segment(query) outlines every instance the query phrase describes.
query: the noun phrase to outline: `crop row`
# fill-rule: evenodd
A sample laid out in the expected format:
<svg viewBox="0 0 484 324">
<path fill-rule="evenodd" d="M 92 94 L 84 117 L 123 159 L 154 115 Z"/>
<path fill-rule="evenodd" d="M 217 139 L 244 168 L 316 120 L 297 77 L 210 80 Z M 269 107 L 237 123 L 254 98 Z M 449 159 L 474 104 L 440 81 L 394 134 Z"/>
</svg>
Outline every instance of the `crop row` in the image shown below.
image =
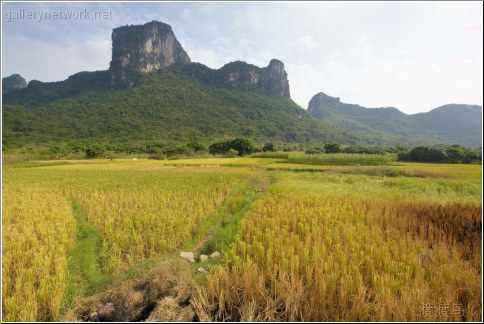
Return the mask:
<svg viewBox="0 0 484 324">
<path fill-rule="evenodd" d="M 75 242 L 75 232 L 76 226 L 71 214 L 70 201 L 47 189 L 36 186 L 25 187 L 9 182 L 3 185 L 2 234 L 2 321 L 18 321 L 59 320 L 59 312 L 63 301 L 68 280 L 68 264 L 67 253 Z"/>
<path fill-rule="evenodd" d="M 441 230 L 431 229 L 431 235 L 424 234 L 414 225 L 423 221 L 422 229 L 434 226 L 433 221 L 447 218 L 447 224 L 452 224 L 457 207 L 443 208 L 430 208 L 418 215 L 423 205 L 413 208 L 403 204 L 393 205 L 389 213 L 387 204 L 374 201 L 368 204 L 358 199 L 347 199 L 310 194 L 280 194 L 269 196 L 258 202 L 242 222 L 239 237 L 229 250 L 225 251 L 226 267 L 217 269 L 208 279 L 207 290 L 196 304 L 214 320 L 342 321 L 445 321 L 480 320 L 481 294 L 480 268 L 466 254 L 468 250 L 457 238 L 458 232 L 436 239 Z M 459 222 L 472 224 L 479 218 L 480 208 L 467 210 L 468 216 Z M 475 253 L 481 258 L 480 242 L 474 242 Z M 407 222 L 402 218 L 414 215 L 414 220 Z M 441 305 L 446 313 L 435 311 Z"/>
<path fill-rule="evenodd" d="M 353 154 L 345 153 L 323 154 L 305 154 L 293 153 L 288 155 L 288 162 L 291 163 L 308 164 L 331 165 L 384 165 L 396 161 L 396 155 L 392 154 L 379 155 L 375 154 Z"/>
</svg>

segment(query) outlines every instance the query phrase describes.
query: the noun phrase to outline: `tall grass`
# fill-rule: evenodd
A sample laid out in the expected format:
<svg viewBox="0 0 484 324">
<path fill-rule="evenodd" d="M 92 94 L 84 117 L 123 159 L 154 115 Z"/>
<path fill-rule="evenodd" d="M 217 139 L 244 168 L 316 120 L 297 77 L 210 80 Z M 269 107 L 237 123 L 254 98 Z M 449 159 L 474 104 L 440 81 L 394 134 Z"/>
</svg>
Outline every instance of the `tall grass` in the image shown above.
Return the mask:
<svg viewBox="0 0 484 324">
<path fill-rule="evenodd" d="M 272 158 L 287 159 L 289 155 L 289 153 L 285 152 L 259 152 L 251 155 L 252 158 Z"/>
<path fill-rule="evenodd" d="M 86 290 L 101 277 L 118 275 L 152 256 L 174 251 L 194 239 L 196 235 L 206 236 L 210 229 L 198 230 L 213 215 L 215 225 L 220 218 L 219 232 L 213 234 L 209 243 L 213 248 L 224 248 L 223 266 L 211 270 L 206 286 L 193 301 L 202 319 L 260 321 L 278 320 L 357 321 L 392 321 L 481 320 L 482 207 L 481 180 L 474 177 L 475 170 L 462 166 L 454 179 L 435 179 L 433 172 L 450 174 L 453 170 L 424 165 L 428 178 L 388 177 L 386 168 L 353 168 L 356 174 L 271 172 L 275 184 L 256 177 L 242 185 L 252 171 L 248 168 L 221 168 L 219 159 L 213 159 L 217 166 L 206 167 L 206 160 L 192 160 L 193 166 L 164 165 L 156 161 L 85 161 L 63 165 L 27 167 L 4 166 L 2 220 L 2 321 L 47 321 L 60 319 L 68 283 L 73 281 L 70 264 L 90 278 Z M 428 304 L 449 306 L 448 315 L 421 311 Z M 260 161 L 240 158 L 237 163 L 250 166 Z M 462 306 L 462 312 L 452 313 L 454 305 Z M 406 165 L 397 167 L 413 174 Z M 219 209 L 228 194 L 230 199 Z"/>
<path fill-rule="evenodd" d="M 41 320 L 48 321 L 59 320 L 60 310 L 65 294 L 68 276 L 68 264 L 67 253 L 74 244 L 76 226 L 72 214 L 69 200 L 55 192 L 34 183 L 23 185 L 4 174 L 2 217 L 2 321 L 36 321 Z"/>
<path fill-rule="evenodd" d="M 325 154 L 304 154 L 292 153 L 288 155 L 288 162 L 291 163 L 308 164 L 331 165 L 384 165 L 396 161 L 396 155 L 392 154 L 379 155 L 375 154 L 349 154 L 345 153 Z"/>
<path fill-rule="evenodd" d="M 385 177 L 347 174 L 328 172 L 316 172 L 285 173 L 280 172 L 276 174 L 278 180 L 271 189 L 276 192 L 307 193 L 326 193 L 340 197 L 356 198 L 360 197 L 402 201 L 429 201 L 443 203 L 450 203 L 454 202 L 479 204 L 482 199 L 482 185 L 465 180 L 457 179 L 408 177 Z"/>
<path fill-rule="evenodd" d="M 480 226 L 480 207 L 441 207 L 423 204 L 414 208 L 404 204 L 394 204 L 390 210 L 386 203 L 371 202 L 367 204 L 359 199 L 332 198 L 318 195 L 281 194 L 266 197 L 258 202 L 242 222 L 239 238 L 225 253 L 226 266 L 217 269 L 208 277 L 206 290 L 201 292 L 195 303 L 199 311 L 214 320 L 251 321 L 458 321 L 466 320 L 479 321 L 481 317 L 481 290 L 480 269 L 474 261 L 481 257 L 480 240 L 459 239 L 460 230 L 451 229 L 447 224 L 452 224 L 454 217 L 462 212 L 467 215 L 460 222 L 466 226 Z M 446 317 L 436 312 L 425 312 L 423 306 L 430 305 L 446 305 L 450 309 Z M 418 229 L 420 222 L 432 229 L 429 233 Z M 464 311 L 452 312 L 454 305 L 459 305 Z M 469 257 L 466 253 L 472 249 L 476 257 Z"/>
<path fill-rule="evenodd" d="M 103 237 L 100 250 L 100 261 L 104 272 L 110 274 L 116 274 L 124 271 L 133 266 L 138 262 L 159 253 L 173 252 L 189 240 L 196 231 L 197 227 L 222 203 L 223 199 L 237 184 L 237 178 L 213 173 L 201 174 L 169 172 L 158 173 L 154 175 L 149 173 L 140 174 L 126 172 L 113 174 L 108 181 L 112 185 L 118 182 L 123 182 L 123 186 L 106 188 L 94 186 L 77 190 L 76 196 L 85 208 L 91 222 L 100 229 Z"/>
</svg>

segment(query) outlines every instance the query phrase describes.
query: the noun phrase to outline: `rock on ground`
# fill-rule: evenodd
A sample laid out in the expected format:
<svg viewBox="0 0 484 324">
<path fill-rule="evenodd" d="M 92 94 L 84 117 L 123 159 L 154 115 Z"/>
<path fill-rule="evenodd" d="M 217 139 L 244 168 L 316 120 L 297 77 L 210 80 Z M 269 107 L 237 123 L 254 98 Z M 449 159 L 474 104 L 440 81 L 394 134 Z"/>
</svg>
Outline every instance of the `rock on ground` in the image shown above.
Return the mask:
<svg viewBox="0 0 484 324">
<path fill-rule="evenodd" d="M 195 262 L 193 252 L 181 252 L 180 255 L 180 257 L 185 259 L 191 262 Z"/>
<path fill-rule="evenodd" d="M 203 254 L 201 255 L 200 256 L 200 261 L 203 262 L 207 260 L 208 260 L 208 256 Z"/>
<path fill-rule="evenodd" d="M 217 258 L 218 258 L 222 255 L 217 251 L 213 252 L 210 256 L 210 258 L 214 259 Z"/>
</svg>

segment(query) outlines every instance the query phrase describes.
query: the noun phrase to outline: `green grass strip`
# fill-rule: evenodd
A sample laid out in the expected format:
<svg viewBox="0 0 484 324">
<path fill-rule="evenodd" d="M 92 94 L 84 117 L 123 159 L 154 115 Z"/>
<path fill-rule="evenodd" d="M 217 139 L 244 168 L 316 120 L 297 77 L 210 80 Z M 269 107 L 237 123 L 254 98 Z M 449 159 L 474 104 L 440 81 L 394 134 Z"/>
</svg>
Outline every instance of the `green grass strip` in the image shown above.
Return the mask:
<svg viewBox="0 0 484 324">
<path fill-rule="evenodd" d="M 201 250 L 201 254 L 209 254 L 215 251 L 222 251 L 226 248 L 233 242 L 238 231 L 238 225 L 240 221 L 255 201 L 261 197 L 268 189 L 272 178 L 261 175 L 257 175 L 251 177 L 244 182 L 230 193 L 224 200 L 221 206 L 204 222 L 200 226 L 193 239 L 183 247 L 183 251 L 189 251 L 201 240 L 206 236 L 208 239 Z"/>
<path fill-rule="evenodd" d="M 65 309 L 71 305 L 75 298 L 86 296 L 97 290 L 107 280 L 100 269 L 99 260 L 99 253 L 102 237 L 100 231 L 93 225 L 88 222 L 87 215 L 82 205 L 77 200 L 72 200 L 72 205 L 73 215 L 77 222 L 77 242 L 74 248 L 69 251 L 68 256 L 69 262 L 68 267 L 70 276 L 66 296 Z"/>
</svg>

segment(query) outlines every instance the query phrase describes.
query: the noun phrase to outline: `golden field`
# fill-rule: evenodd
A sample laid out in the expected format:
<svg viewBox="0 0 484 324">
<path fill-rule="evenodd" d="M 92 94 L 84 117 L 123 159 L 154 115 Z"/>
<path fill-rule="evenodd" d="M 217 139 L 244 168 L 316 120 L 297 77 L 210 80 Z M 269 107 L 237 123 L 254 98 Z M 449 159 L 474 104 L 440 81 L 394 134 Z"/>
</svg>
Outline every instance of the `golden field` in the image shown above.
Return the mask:
<svg viewBox="0 0 484 324">
<path fill-rule="evenodd" d="M 185 246 L 199 239 L 201 228 L 211 233 L 204 249 L 208 254 L 217 246 L 222 254 L 220 261 L 212 263 L 192 300 L 199 319 L 247 321 L 479 321 L 482 317 L 482 203 L 481 165 L 446 165 L 405 163 L 391 164 L 384 167 L 323 166 L 282 163 L 280 159 L 244 158 L 216 158 L 162 161 L 142 160 L 90 160 L 8 163 L 3 167 L 2 250 L 2 321 L 40 321 L 61 320 L 72 305 L 72 300 L 83 299 L 96 291 L 87 288 L 76 294 L 74 287 L 91 287 L 127 273 L 145 261 L 176 254 Z"/>
</svg>

